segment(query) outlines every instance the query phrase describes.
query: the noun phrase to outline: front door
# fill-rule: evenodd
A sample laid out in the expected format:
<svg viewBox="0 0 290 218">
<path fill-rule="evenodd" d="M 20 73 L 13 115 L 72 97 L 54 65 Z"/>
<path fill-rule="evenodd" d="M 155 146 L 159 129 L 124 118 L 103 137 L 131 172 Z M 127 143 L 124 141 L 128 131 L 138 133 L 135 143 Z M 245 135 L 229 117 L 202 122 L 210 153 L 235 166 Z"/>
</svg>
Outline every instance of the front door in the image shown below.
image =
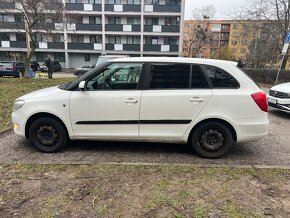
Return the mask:
<svg viewBox="0 0 290 218">
<path fill-rule="evenodd" d="M 138 138 L 139 114 L 141 95 L 141 90 L 138 90 L 138 84 L 143 65 L 139 63 L 113 63 L 95 75 L 94 75 L 87 80 L 85 91 L 73 91 L 70 100 L 70 111 L 72 127 L 76 138 L 92 139 L 96 138 L 104 138 L 113 139 L 115 138 L 122 139 Z"/>
</svg>

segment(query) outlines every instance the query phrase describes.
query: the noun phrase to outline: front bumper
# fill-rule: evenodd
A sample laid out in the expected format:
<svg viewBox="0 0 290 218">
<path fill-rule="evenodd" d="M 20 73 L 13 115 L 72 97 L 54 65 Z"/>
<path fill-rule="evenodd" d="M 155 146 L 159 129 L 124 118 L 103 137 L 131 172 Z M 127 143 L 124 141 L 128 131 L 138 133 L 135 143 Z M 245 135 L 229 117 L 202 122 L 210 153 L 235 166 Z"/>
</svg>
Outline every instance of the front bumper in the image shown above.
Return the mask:
<svg viewBox="0 0 290 218">
<path fill-rule="evenodd" d="M 284 99 L 275 97 L 268 95 L 267 94 L 268 103 L 269 107 L 279 110 L 283 111 L 290 112 L 290 99 Z"/>
<path fill-rule="evenodd" d="M 25 123 L 26 123 L 24 119 L 22 119 L 26 116 L 18 110 L 18 111 L 12 113 L 12 121 L 14 125 L 14 132 L 18 135 L 22 137 L 25 137 Z"/>
</svg>

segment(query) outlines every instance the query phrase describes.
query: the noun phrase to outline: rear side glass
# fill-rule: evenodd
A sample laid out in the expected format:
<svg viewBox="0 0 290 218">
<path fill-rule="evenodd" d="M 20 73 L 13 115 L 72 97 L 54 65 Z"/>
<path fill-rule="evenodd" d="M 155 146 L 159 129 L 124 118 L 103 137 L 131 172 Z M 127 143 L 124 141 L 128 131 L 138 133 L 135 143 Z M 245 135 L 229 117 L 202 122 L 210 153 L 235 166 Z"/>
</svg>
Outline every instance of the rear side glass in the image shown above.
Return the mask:
<svg viewBox="0 0 290 218">
<path fill-rule="evenodd" d="M 206 74 L 210 80 L 213 88 L 239 88 L 239 84 L 234 77 L 225 71 L 217 67 L 211 66 L 209 66 L 205 65 L 207 66 L 202 66 L 203 69 Z"/>
<path fill-rule="evenodd" d="M 209 88 L 209 85 L 205 75 L 204 74 L 204 73 L 199 65 L 192 65 L 192 73 L 191 84 L 191 88 L 195 89 L 204 89 Z"/>
<path fill-rule="evenodd" d="M 152 64 L 151 67 L 151 77 L 150 88 L 153 89 L 188 89 L 189 87 L 190 73 L 190 65 L 186 64 Z"/>
</svg>

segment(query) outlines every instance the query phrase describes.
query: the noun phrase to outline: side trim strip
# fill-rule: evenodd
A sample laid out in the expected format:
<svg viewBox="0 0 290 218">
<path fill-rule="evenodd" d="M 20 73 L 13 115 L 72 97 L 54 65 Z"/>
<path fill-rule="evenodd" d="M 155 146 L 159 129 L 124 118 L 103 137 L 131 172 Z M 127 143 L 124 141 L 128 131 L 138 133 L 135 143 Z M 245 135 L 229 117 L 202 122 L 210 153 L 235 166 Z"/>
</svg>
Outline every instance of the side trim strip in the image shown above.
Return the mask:
<svg viewBox="0 0 290 218">
<path fill-rule="evenodd" d="M 139 124 L 187 124 L 191 123 L 191 120 L 140 120 L 140 122 L 137 120 L 118 120 L 114 121 L 79 121 L 75 123 L 78 125 L 122 125 Z"/>
</svg>

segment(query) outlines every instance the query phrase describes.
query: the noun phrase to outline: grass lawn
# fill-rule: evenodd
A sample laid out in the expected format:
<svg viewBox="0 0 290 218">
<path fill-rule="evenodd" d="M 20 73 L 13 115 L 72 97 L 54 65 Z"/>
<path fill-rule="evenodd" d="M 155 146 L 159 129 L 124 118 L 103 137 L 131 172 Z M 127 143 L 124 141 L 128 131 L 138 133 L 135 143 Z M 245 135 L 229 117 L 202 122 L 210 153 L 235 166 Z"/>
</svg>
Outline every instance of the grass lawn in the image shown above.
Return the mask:
<svg viewBox="0 0 290 218">
<path fill-rule="evenodd" d="M 13 78 L 0 78 L 0 131 L 7 128 L 12 127 L 11 118 L 11 114 L 14 100 L 23 95 L 38 89 L 49 87 L 65 83 L 74 79 L 75 78 L 69 78 L 47 79 L 37 79 L 29 80 L 31 79 Z"/>
<path fill-rule="evenodd" d="M 173 217 L 177 218 L 194 217 L 198 218 L 205 217 L 246 217 L 290 217 L 290 172 L 286 170 L 258 169 L 252 168 L 245 169 L 223 168 L 208 168 L 189 166 L 133 166 L 111 165 L 35 165 L 19 164 L 0 165 L 0 217 L 140 217 Z"/>
</svg>

